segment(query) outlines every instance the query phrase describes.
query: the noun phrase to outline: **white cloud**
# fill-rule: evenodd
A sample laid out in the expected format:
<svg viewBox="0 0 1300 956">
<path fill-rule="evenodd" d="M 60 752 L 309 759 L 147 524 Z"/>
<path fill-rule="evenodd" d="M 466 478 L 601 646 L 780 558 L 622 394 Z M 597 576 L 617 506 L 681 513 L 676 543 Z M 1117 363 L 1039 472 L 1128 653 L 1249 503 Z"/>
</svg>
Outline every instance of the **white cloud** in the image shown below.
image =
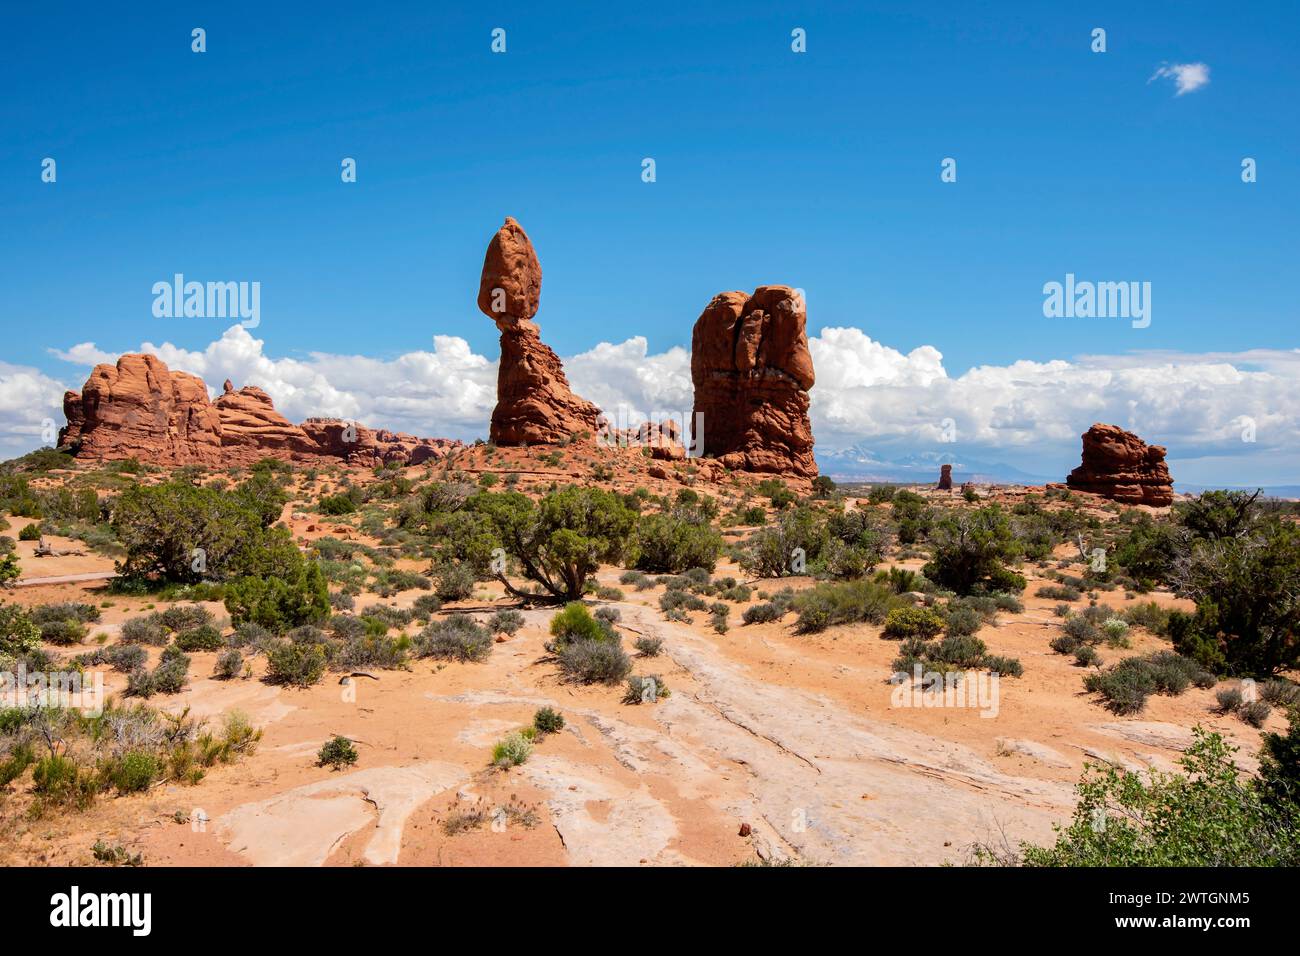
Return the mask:
<svg viewBox="0 0 1300 956">
<path fill-rule="evenodd" d="M 34 368 L 15 365 L 0 361 L 0 458 L 14 457 L 53 440 L 52 431 L 63 425 L 62 396 L 67 389 L 65 385 Z"/>
<path fill-rule="evenodd" d="M 1172 78 L 1176 88 L 1175 96 L 1180 96 L 1195 91 L 1210 83 L 1210 69 L 1208 65 L 1202 62 L 1179 64 L 1161 64 L 1149 79 L 1148 83 L 1160 78 Z"/>
<path fill-rule="evenodd" d="M 1300 379 L 1300 349 L 1194 354 L 1155 352 L 978 366 L 954 377 L 944 367 L 942 353 L 928 344 L 904 353 L 875 341 L 858 328 L 827 328 L 809 341 L 818 380 L 812 392 L 811 415 L 819 452 L 834 452 L 859 444 L 884 458 L 955 449 L 940 443 L 945 418 L 954 420 L 960 453 L 991 461 L 1010 460 L 1054 474 L 1051 463 L 1077 459 L 1080 434 L 1095 421 L 1114 422 L 1170 449 L 1171 460 L 1203 458 L 1219 481 L 1238 484 L 1265 478 L 1277 484 L 1300 471 L 1300 406 L 1293 401 L 1294 383 Z M 252 383 L 267 389 L 284 415 L 297 422 L 311 415 L 335 415 L 422 435 L 466 438 L 485 437 L 495 398 L 496 360 L 476 353 L 458 336 L 435 336 L 432 351 L 413 351 L 389 360 L 321 353 L 273 359 L 248 331 L 236 324 L 200 352 L 144 342 L 139 350 L 156 352 L 170 367 L 201 375 L 215 391 L 227 376 L 238 386 Z M 651 355 L 645 337 L 637 336 L 618 344 L 604 343 L 563 361 L 574 390 L 611 413 L 622 404 L 634 414 L 688 414 L 692 404 L 689 352 L 679 346 Z M 32 369 L 0 365 L 0 428 L 36 437 L 45 416 L 61 424 L 61 384 Z M 54 353 L 82 366 L 117 357 L 88 342 Z M 1255 443 L 1241 441 L 1246 418 L 1255 421 Z"/>
</svg>

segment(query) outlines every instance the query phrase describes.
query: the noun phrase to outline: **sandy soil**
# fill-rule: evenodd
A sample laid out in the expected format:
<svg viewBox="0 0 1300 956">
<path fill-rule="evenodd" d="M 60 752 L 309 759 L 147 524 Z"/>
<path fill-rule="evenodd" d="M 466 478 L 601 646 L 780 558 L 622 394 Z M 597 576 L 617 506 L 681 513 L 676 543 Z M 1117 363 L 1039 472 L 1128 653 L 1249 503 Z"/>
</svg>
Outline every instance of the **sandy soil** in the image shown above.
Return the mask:
<svg viewBox="0 0 1300 956">
<path fill-rule="evenodd" d="M 198 786 L 164 784 L 143 795 L 104 798 L 86 812 L 33 821 L 16 811 L 22 795 L 11 794 L 0 818 L 8 832 L 0 845 L 0 863 L 91 863 L 90 847 L 97 839 L 142 853 L 148 865 L 729 865 L 756 860 L 793 858 L 810 864 L 960 864 L 977 841 L 1046 841 L 1073 808 L 1072 788 L 1086 760 L 1170 769 L 1199 722 L 1240 745 L 1242 766 L 1251 767 L 1261 732 L 1214 712 L 1213 690 L 1191 689 L 1177 698 L 1154 696 L 1140 718 L 1115 718 L 1082 691 L 1083 670 L 1047 646 L 1061 626 L 1049 600 L 1032 596 L 1041 580 L 1031 567 L 1024 614 L 1004 615 L 978 633 L 993 653 L 1019 657 L 1026 674 L 1001 680 L 994 708 L 902 706 L 889 677 L 897 646 L 869 625 L 838 627 L 814 636 L 796 635 L 790 621 L 744 626 L 734 606 L 728 634 L 715 634 L 700 613 L 690 625 L 665 621 L 656 604 L 661 590 L 627 591 L 617 605 L 628 646 L 640 634 L 664 639 L 659 658 L 636 658 L 636 674 L 658 674 L 672 693 L 654 704 L 623 704 L 623 688 L 564 684 L 544 649 L 551 610 L 525 610 L 526 626 L 479 664 L 413 662 L 410 668 L 342 682 L 335 672 L 308 690 L 264 684 L 260 657 L 250 679 L 212 680 L 215 653 L 196 653 L 186 691 L 150 703 L 210 719 L 240 709 L 265 733 L 254 756 L 216 769 Z M 27 587 L 12 593 L 25 605 L 78 598 L 104 606 L 89 640 L 114 640 L 122 621 L 154 607 L 148 598 L 107 597 L 100 582 Z M 526 764 L 508 771 L 489 768 L 492 744 L 546 705 L 564 713 L 566 727 L 540 741 Z M 354 739 L 361 756 L 356 767 L 338 773 L 316 766 L 315 753 L 335 733 Z M 327 533 L 363 538 L 350 524 L 314 515 L 295 516 L 292 502 L 284 518 L 304 542 Z M 1131 649 L 1101 651 L 1107 663 L 1166 645 L 1136 628 Z M 471 607 L 511 606 L 497 585 L 483 585 Z M 407 591 L 383 602 L 408 608 L 421 591 Z M 1122 607 L 1123 591 L 1101 592 L 1100 601 Z M 45 571 L 67 558 L 24 561 Z M 87 555 L 85 570 L 103 570 L 105 558 Z M 125 677 L 109 672 L 109 691 L 121 691 Z M 600 581 L 615 585 L 620 570 L 606 567 Z M 465 820 L 477 813 L 485 822 L 466 830 Z M 785 579 L 780 585 L 808 586 L 808 579 Z M 364 593 L 357 609 L 381 600 Z M 725 564 L 716 574 L 745 575 Z M 1283 729 L 1277 713 L 1265 729 Z M 1167 593 L 1145 598 L 1176 604 Z"/>
</svg>

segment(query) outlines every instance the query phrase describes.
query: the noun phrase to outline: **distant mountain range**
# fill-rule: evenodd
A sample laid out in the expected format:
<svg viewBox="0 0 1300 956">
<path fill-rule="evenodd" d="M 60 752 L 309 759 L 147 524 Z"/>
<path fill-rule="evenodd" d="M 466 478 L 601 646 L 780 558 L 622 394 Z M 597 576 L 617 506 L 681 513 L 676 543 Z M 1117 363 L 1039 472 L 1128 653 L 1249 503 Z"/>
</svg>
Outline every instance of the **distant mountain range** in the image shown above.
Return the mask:
<svg viewBox="0 0 1300 956">
<path fill-rule="evenodd" d="M 961 457 L 951 452 L 927 452 L 912 454 L 896 459 L 882 459 L 861 444 L 838 452 L 817 452 L 816 457 L 820 470 L 837 481 L 866 482 L 937 483 L 942 464 L 952 464 L 953 483 L 1018 484 L 1036 485 L 1064 481 L 1064 475 L 1052 476 L 1036 475 L 1002 463 L 993 463 Z"/>
<path fill-rule="evenodd" d="M 941 465 L 951 463 L 954 485 L 967 481 L 982 484 L 1042 485 L 1051 482 L 1065 482 L 1065 473 L 1054 476 L 1033 474 L 1010 465 L 965 458 L 951 452 L 924 452 L 893 459 L 880 458 L 862 444 L 837 452 L 817 452 L 816 457 L 820 470 L 838 482 L 875 482 L 913 484 L 938 483 Z M 1201 485 L 1175 481 L 1175 490 L 1182 494 L 1196 494 L 1213 489 L 1236 489 L 1252 491 L 1261 486 L 1266 496 L 1300 500 L 1300 485 L 1257 486 L 1253 485 Z"/>
</svg>

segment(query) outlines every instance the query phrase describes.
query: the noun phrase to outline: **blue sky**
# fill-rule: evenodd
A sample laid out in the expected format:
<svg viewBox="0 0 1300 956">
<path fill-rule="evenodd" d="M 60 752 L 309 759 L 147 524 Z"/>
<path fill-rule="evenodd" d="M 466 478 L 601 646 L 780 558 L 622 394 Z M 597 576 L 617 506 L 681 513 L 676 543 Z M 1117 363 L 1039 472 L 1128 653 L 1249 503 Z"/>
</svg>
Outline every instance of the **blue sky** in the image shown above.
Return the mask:
<svg viewBox="0 0 1300 956">
<path fill-rule="evenodd" d="M 226 331 L 220 319 L 155 319 L 150 286 L 179 272 L 196 279 L 260 281 L 264 352 L 282 358 L 321 352 L 392 359 L 450 334 L 495 361 L 495 330 L 473 305 L 485 243 L 507 213 L 521 220 L 539 249 L 545 276 L 540 320 L 546 340 L 565 356 L 640 334 L 653 354 L 688 344 L 692 322 L 715 292 L 779 281 L 806 289 L 810 334 L 846 325 L 901 353 L 933 345 L 950 377 L 973 367 L 1134 352 L 1225 353 L 1296 348 L 1298 11 L 1295 3 L 982 3 L 748 4 L 514 4 L 474 5 L 134 4 L 127 10 L 48 4 L 6 11 L 0 76 L 8 93 L 0 107 L 0 275 L 5 289 L 3 361 L 73 383 L 85 373 L 50 353 L 88 342 L 113 353 L 155 341 L 200 351 Z M 1122 319 L 1044 319 L 1041 286 L 1070 272 L 1089 279 L 1151 282 L 1152 325 L 1138 330 Z M 1207 63 L 1211 82 L 1186 96 L 1152 73 L 1163 63 Z M 340 183 L 342 157 L 357 159 L 358 182 Z M 940 183 L 940 160 L 957 159 L 958 182 Z M 1242 184 L 1240 161 L 1256 158 L 1260 181 Z M 190 29 L 207 29 L 207 53 L 190 52 Z M 507 30 L 507 54 L 490 53 L 492 28 Z M 58 183 L 41 183 L 40 161 L 56 158 Z M 807 30 L 807 54 L 791 53 L 792 28 Z M 1107 53 L 1090 52 L 1092 28 L 1107 30 Z M 656 159 L 657 183 L 640 181 L 642 158 Z"/>
</svg>

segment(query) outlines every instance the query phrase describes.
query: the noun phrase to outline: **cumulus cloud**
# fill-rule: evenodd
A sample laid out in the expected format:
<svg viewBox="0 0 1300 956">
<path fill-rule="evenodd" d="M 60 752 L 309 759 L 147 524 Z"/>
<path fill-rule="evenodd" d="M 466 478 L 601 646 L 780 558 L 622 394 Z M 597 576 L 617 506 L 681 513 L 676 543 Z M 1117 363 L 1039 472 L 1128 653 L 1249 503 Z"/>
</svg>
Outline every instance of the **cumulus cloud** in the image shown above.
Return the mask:
<svg viewBox="0 0 1300 956">
<path fill-rule="evenodd" d="M 1077 457 L 1079 436 L 1094 421 L 1113 422 L 1170 448 L 1172 461 L 1202 458 L 1223 483 L 1248 483 L 1265 463 L 1277 484 L 1277 472 L 1300 466 L 1300 408 L 1293 400 L 1294 384 L 1300 377 L 1300 350 L 1254 350 L 1232 353 L 1140 352 L 978 366 L 954 376 L 945 368 L 941 352 L 928 344 L 904 353 L 874 340 L 857 327 L 826 328 L 809 340 L 818 380 L 812 392 L 811 416 L 819 454 L 860 446 L 882 459 L 955 448 L 941 442 L 950 421 L 963 455 L 1041 465 Z M 199 375 L 215 390 L 224 379 L 264 387 L 290 420 L 328 414 L 423 435 L 471 439 L 485 436 L 495 398 L 497 363 L 454 336 L 435 336 L 430 350 L 413 351 L 388 360 L 314 352 L 301 357 L 272 357 L 249 331 L 236 324 L 201 351 L 143 342 L 137 350 L 157 353 L 170 367 Z M 643 336 L 605 343 L 563 360 L 574 390 L 615 416 L 622 407 L 630 425 L 646 416 L 689 414 L 692 404 L 689 352 L 680 346 L 652 354 Z M 0 426 L 36 445 L 44 418 L 62 423 L 59 401 L 64 385 L 33 369 L 0 365 Z M 81 367 L 117 357 L 92 343 L 81 343 L 53 354 Z M 1254 441 L 1241 440 L 1253 425 Z"/>
<path fill-rule="evenodd" d="M 0 361 L 0 458 L 14 457 L 41 445 L 52 443 L 55 430 L 65 424 L 62 412 L 62 396 L 66 388 L 64 384 L 34 368 L 16 365 Z"/>
<path fill-rule="evenodd" d="M 1173 79 L 1175 86 L 1175 96 L 1180 96 L 1195 91 L 1210 83 L 1210 67 L 1201 61 L 1194 63 L 1174 64 L 1162 63 L 1149 79 L 1148 83 L 1164 78 Z"/>
</svg>

